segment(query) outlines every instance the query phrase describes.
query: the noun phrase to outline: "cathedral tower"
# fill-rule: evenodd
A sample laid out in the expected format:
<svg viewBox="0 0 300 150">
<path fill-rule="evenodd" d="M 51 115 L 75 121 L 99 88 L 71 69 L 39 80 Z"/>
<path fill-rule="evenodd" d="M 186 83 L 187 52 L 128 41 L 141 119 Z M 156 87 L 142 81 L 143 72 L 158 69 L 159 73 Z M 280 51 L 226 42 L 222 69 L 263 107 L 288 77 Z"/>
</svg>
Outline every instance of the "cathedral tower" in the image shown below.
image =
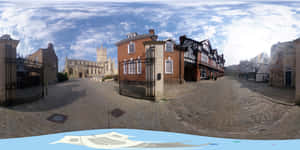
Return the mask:
<svg viewBox="0 0 300 150">
<path fill-rule="evenodd" d="M 107 50 L 108 49 L 104 48 L 103 47 L 101 44 L 101 48 L 97 48 L 97 62 L 103 62 L 107 61 Z"/>
</svg>

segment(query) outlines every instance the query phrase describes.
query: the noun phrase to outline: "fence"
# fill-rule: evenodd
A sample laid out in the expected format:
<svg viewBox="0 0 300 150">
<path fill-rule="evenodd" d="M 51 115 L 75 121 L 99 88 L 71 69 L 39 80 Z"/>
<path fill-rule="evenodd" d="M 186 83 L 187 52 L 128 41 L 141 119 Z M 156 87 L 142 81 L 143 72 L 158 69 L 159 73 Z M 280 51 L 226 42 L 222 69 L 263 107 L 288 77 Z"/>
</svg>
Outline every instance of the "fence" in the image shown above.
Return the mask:
<svg viewBox="0 0 300 150">
<path fill-rule="evenodd" d="M 155 66 L 154 49 L 151 48 L 147 50 L 146 54 L 146 58 L 142 59 L 132 59 L 127 61 L 119 62 L 119 94 L 124 95 L 138 98 L 149 99 L 153 100 L 155 95 Z"/>
<path fill-rule="evenodd" d="M 43 71 L 44 73 L 43 64 L 23 58 L 6 58 L 5 61 L 5 99 L 4 104 L 10 105 L 11 104 L 16 104 L 23 103 L 35 100 L 40 98 L 44 96 Z"/>
</svg>

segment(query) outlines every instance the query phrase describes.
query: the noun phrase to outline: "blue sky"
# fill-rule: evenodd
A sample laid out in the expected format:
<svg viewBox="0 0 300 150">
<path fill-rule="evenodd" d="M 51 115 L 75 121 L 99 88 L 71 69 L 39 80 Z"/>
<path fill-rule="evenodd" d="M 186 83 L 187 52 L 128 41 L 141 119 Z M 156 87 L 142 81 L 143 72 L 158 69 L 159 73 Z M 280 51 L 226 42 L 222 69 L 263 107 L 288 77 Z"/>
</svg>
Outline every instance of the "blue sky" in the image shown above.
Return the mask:
<svg viewBox="0 0 300 150">
<path fill-rule="evenodd" d="M 185 1 L 169 0 L 161 2 L 157 0 L 148 0 L 142 1 L 128 0 L 116 1 L 112 2 L 92 0 L 86 1 L 80 0 L 52 1 L 48 0 L 42 1 L 37 1 L 31 0 L 24 2 L 19 0 L 15 1 L 0 1 L 0 35 L 5 34 L 10 34 L 15 39 L 19 39 L 20 43 L 17 49 L 17 52 L 25 56 L 35 51 L 39 48 L 47 47 L 48 42 L 54 43 L 55 49 L 59 59 L 60 70 L 63 68 L 65 57 L 77 59 L 96 60 L 96 47 L 104 46 L 108 48 L 108 55 L 116 61 L 117 59 L 117 48 L 114 44 L 118 41 L 125 38 L 127 33 L 132 32 L 137 32 L 140 34 L 147 33 L 149 28 L 153 28 L 161 40 L 165 39 L 170 37 L 178 41 L 179 36 L 184 35 L 199 40 L 209 39 L 213 47 L 218 49 L 219 53 L 224 53 L 227 65 L 235 64 L 242 60 L 251 58 L 262 52 L 270 53 L 270 48 L 274 43 L 292 40 L 300 37 L 300 2 L 292 1 L 279 1 L 274 2 L 269 0 L 263 1 L 222 1 L 218 0 L 206 2 L 198 1 Z"/>
</svg>

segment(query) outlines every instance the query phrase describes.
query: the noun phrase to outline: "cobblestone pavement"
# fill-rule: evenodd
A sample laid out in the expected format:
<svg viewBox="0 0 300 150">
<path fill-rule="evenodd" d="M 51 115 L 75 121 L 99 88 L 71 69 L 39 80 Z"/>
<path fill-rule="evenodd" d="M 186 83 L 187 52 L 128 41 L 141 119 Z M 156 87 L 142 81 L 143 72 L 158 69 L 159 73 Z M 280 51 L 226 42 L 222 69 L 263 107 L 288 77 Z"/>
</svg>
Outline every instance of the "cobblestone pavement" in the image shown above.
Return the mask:
<svg viewBox="0 0 300 150">
<path fill-rule="evenodd" d="M 35 102 L 8 108 L 6 107 L 0 107 L 1 118 L 0 123 L 0 138 L 31 136 L 70 131 L 107 128 L 127 128 L 168 131 L 220 137 L 246 138 L 269 139 L 300 138 L 300 109 L 296 106 L 290 106 L 274 103 L 268 100 L 258 92 L 251 90 L 238 81 L 228 77 L 224 77 L 216 81 L 203 81 L 195 83 L 188 83 L 182 87 L 186 88 L 190 86 L 190 90 L 170 100 L 158 102 L 152 102 L 145 100 L 140 100 L 119 95 L 117 91 L 117 84 L 113 82 L 98 83 L 90 80 L 76 80 L 49 86 L 49 96 L 41 100 Z M 48 121 L 47 118 L 54 114 L 62 114 L 67 116 L 67 120 L 63 123 L 56 123 Z M 109 113 L 114 110 L 115 113 L 122 116 L 115 117 Z M 116 109 L 120 110 L 125 113 L 120 113 Z"/>
<path fill-rule="evenodd" d="M 174 110 L 177 114 L 177 118 L 181 120 L 185 127 L 185 129 L 190 129 L 189 133 L 211 136 L 221 137 L 242 138 L 265 139 L 275 139 L 300 138 L 300 110 L 298 106 L 292 106 L 275 103 L 269 100 L 267 96 L 253 90 L 238 80 L 233 79 L 229 77 L 224 77 L 216 81 L 206 81 L 198 83 L 196 88 L 191 92 L 180 97 L 178 97 L 174 100 L 170 101 L 169 108 L 170 110 Z"/>
<path fill-rule="evenodd" d="M 49 95 L 44 99 L 31 103 L 15 106 L 10 108 L 0 107 L 1 118 L 0 121 L 0 137 L 4 138 L 30 136 L 40 135 L 60 132 L 92 129 L 113 128 L 129 128 L 153 130 L 176 131 L 180 131 L 183 126 L 175 118 L 175 112 L 171 112 L 167 109 L 167 105 L 163 103 L 156 103 L 145 100 L 140 100 L 118 95 L 114 82 L 101 83 L 89 80 L 79 80 L 77 81 L 70 81 L 51 86 L 49 88 Z M 63 123 L 56 123 L 48 121 L 47 118 L 53 114 L 62 114 L 67 116 L 67 120 Z M 115 109 L 121 109 L 124 113 L 121 117 L 116 118 L 108 114 Z"/>
</svg>

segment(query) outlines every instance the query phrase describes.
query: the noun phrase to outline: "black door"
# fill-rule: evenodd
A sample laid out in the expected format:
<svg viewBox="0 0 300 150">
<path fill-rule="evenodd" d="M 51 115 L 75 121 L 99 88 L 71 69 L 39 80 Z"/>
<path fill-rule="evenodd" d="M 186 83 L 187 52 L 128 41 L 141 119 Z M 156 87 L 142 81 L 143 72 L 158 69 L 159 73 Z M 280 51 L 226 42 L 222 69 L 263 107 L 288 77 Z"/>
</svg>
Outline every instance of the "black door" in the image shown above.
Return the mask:
<svg viewBox="0 0 300 150">
<path fill-rule="evenodd" d="M 291 72 L 289 71 L 287 72 L 286 73 L 286 85 L 287 87 L 291 87 Z"/>
</svg>

